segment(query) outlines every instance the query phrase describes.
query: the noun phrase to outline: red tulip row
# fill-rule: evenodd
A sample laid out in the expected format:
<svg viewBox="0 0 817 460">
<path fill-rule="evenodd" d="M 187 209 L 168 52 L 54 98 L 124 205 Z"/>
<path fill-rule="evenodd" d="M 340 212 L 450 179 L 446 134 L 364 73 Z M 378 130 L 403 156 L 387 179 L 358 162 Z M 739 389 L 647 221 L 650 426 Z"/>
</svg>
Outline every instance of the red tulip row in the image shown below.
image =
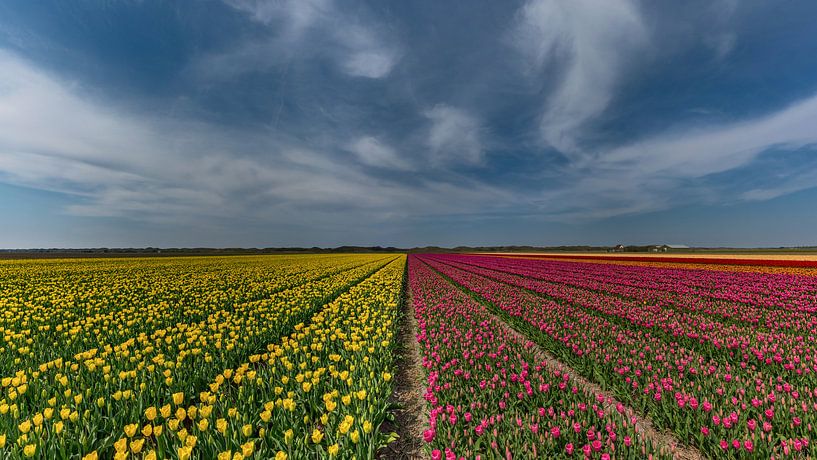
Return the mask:
<svg viewBox="0 0 817 460">
<path fill-rule="evenodd" d="M 811 331 L 817 323 L 811 314 L 817 311 L 817 277 L 811 276 L 753 273 L 721 272 L 713 270 L 693 270 L 621 265 L 578 263 L 486 257 L 467 257 L 458 260 L 485 267 L 563 284 L 575 285 L 652 302 L 662 302 L 667 304 L 704 301 L 714 304 L 710 313 L 741 321 L 747 320 L 756 323 L 764 319 L 763 314 L 800 313 L 789 318 L 795 321 L 808 320 L 808 325 L 792 324 L 788 326 L 809 326 L 802 329 Z M 762 325 L 775 328 L 775 323 Z"/>
<path fill-rule="evenodd" d="M 815 338 L 813 324 L 817 326 L 817 318 L 808 313 L 764 309 L 771 312 L 767 318 L 797 315 L 804 316 L 798 320 L 789 318 L 784 321 L 766 321 L 764 326 L 758 326 L 753 323 L 725 317 L 724 309 L 700 297 L 689 297 L 680 302 L 668 295 L 666 300 L 657 301 L 654 294 L 647 294 L 631 291 L 625 294 L 612 288 L 608 290 L 581 281 L 581 273 L 568 281 L 556 282 L 543 279 L 549 277 L 550 265 L 544 265 L 537 271 L 516 269 L 512 267 L 497 267 L 491 259 L 475 262 L 468 258 L 466 262 L 449 257 L 437 259 L 450 265 L 544 294 L 557 300 L 571 302 L 580 299 L 582 304 L 596 310 L 654 330 L 660 330 L 693 346 L 697 343 L 712 347 L 728 361 L 737 365 L 746 362 L 778 368 L 780 374 L 807 375 L 809 379 L 817 380 L 817 348 L 813 345 Z M 732 303 L 732 307 L 737 313 L 743 308 L 750 311 L 751 307 Z M 799 332 L 800 327 L 807 327 L 808 333 Z"/>
<path fill-rule="evenodd" d="M 426 398 L 431 407 L 429 425 L 423 435 L 434 459 L 479 458 L 643 458 L 654 455 L 661 456 L 651 442 L 636 432 L 634 422 L 625 415 L 623 405 L 607 411 L 609 399 L 581 388 L 567 372 L 551 370 L 532 342 L 524 339 L 495 317 L 481 304 L 443 278 L 417 257 L 409 258 L 409 282 L 419 329 L 418 337 L 428 375 Z"/>
<path fill-rule="evenodd" d="M 673 429 L 681 439 L 688 439 L 708 456 L 772 456 L 800 450 L 814 456 L 815 450 L 809 443 L 811 429 L 817 416 L 817 383 L 808 363 L 814 362 L 813 348 L 784 335 L 759 332 L 740 324 L 719 322 L 695 309 L 686 312 L 679 306 L 651 305 L 587 288 L 541 281 L 547 274 L 548 264 L 543 262 L 538 275 L 530 278 L 481 267 L 490 263 L 492 258 L 452 256 L 423 256 L 422 260 L 454 282 L 478 295 L 512 324 L 582 374 L 596 381 L 634 407 L 651 416 L 658 426 Z M 762 349 L 774 356 L 769 364 L 755 353 Z M 775 359 L 782 349 L 784 359 Z"/>
</svg>

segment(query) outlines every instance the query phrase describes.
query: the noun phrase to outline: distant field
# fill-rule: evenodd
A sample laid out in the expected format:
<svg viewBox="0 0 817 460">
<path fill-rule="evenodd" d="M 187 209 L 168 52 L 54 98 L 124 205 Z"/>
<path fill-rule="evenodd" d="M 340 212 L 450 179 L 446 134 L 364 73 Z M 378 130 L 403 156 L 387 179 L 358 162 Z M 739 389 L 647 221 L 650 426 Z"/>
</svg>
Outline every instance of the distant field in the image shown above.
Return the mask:
<svg viewBox="0 0 817 460">
<path fill-rule="evenodd" d="M 594 258 L 616 260 L 620 258 L 633 259 L 643 258 L 666 259 L 702 259 L 721 260 L 725 259 L 738 260 L 752 260 L 761 261 L 770 260 L 817 261 L 817 253 L 810 252 L 804 253 L 777 253 L 771 252 L 767 253 L 747 252 L 702 253 L 698 252 L 692 253 L 678 253 L 674 252 L 662 253 L 628 253 L 624 252 L 604 253 L 580 253 L 531 252 L 527 253 L 490 253 L 490 255 L 547 257 L 562 258 Z"/>
<path fill-rule="evenodd" d="M 697 254 L 653 253 L 598 253 L 594 254 L 580 253 L 495 253 L 491 255 L 513 258 L 543 259 L 585 262 L 622 264 L 625 265 L 638 264 L 661 265 L 668 267 L 675 266 L 683 268 L 719 269 L 737 271 L 764 271 L 773 272 L 778 271 L 805 274 L 817 274 L 817 254 Z"/>
</svg>

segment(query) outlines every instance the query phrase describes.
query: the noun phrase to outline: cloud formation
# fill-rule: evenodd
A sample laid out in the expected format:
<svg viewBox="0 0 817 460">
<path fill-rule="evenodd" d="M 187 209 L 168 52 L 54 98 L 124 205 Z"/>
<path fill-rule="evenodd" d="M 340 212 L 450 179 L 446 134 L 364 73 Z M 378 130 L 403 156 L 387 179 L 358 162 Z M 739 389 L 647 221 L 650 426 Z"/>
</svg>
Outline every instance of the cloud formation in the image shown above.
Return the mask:
<svg viewBox="0 0 817 460">
<path fill-rule="evenodd" d="M 400 48 L 381 26 L 365 21 L 360 9 L 353 15 L 332 0 L 224 0 L 228 5 L 249 15 L 254 21 L 267 27 L 268 33 L 259 37 L 253 36 L 229 51 L 206 55 L 197 62 L 196 68 L 212 76 L 234 76 L 241 73 L 268 69 L 281 64 L 280 59 L 300 59 L 318 56 L 334 61 L 338 69 L 349 76 L 376 79 L 387 77 L 399 60 Z"/>
<path fill-rule="evenodd" d="M 617 147 L 596 152 L 590 161 L 578 168 L 565 170 L 565 174 L 575 179 L 572 184 L 557 192 L 548 192 L 541 203 L 557 215 L 572 219 L 593 219 L 665 209 L 689 200 L 691 194 L 694 201 L 705 200 L 706 190 L 685 190 L 685 183 L 749 165 L 762 153 L 772 150 L 783 152 L 817 147 L 817 94 L 770 114 L 750 120 L 696 128 L 678 127 L 668 132 Z M 817 175 L 812 171 L 805 171 L 788 176 L 780 185 L 771 188 L 746 190 L 738 198 L 748 200 L 765 200 L 817 186 Z"/>
<path fill-rule="evenodd" d="M 817 79 L 817 66 L 809 53 L 817 41 L 802 18 L 809 17 L 805 3 L 774 14 L 788 18 L 764 23 L 771 7 L 725 0 L 658 4 L 633 0 L 521 0 L 510 3 L 482 2 L 467 9 L 452 3 L 338 0 L 226 0 L 173 6 L 148 2 L 124 2 L 103 10 L 78 4 L 69 16 L 48 8 L 13 8 L 15 0 L 0 6 L 0 184 L 21 194 L 43 189 L 60 198 L 43 198 L 78 222 L 105 222 L 130 232 L 135 224 L 207 229 L 220 225 L 220 239 L 233 228 L 256 232 L 242 241 L 253 243 L 276 231 L 275 243 L 331 235 L 315 244 L 400 234 L 412 243 L 429 243 L 454 227 L 501 238 L 509 228 L 525 230 L 520 242 L 536 241 L 548 228 L 599 229 L 615 218 L 683 208 L 754 206 L 817 186 L 811 152 L 817 150 Z M 765 163 L 775 166 L 774 174 L 761 175 Z M 568 240 L 578 233 L 561 230 Z"/>
<path fill-rule="evenodd" d="M 391 147 L 381 142 L 373 136 L 364 136 L 359 138 L 349 145 L 349 150 L 353 152 L 361 162 L 369 166 L 381 168 L 391 168 L 401 170 L 408 170 L 413 168 L 407 161 L 400 157 L 396 151 Z"/>
<path fill-rule="evenodd" d="M 632 62 L 648 45 L 648 34 L 636 2 L 631 0 L 615 0 L 600 2 L 589 0 L 530 0 L 519 12 L 518 23 L 512 33 L 513 42 L 522 53 L 531 69 L 533 77 L 555 82 L 553 92 L 546 98 L 546 106 L 541 121 L 542 136 L 549 145 L 571 157 L 579 154 L 582 128 L 605 110 L 613 99 L 625 72 Z"/>
<path fill-rule="evenodd" d="M 469 212 L 483 199 L 504 194 L 474 181 L 432 183 L 421 181 L 408 185 L 364 173 L 358 168 L 343 163 L 335 152 L 315 150 L 300 141 L 276 134 L 274 141 L 264 133 L 234 131 L 214 125 L 181 120 L 130 115 L 107 108 L 79 95 L 81 89 L 56 79 L 10 53 L 0 51 L 0 88 L 0 176 L 5 182 L 72 195 L 80 201 L 67 209 L 71 214 L 166 221 L 211 218 L 250 218 L 261 221 L 287 219 L 304 225 L 316 219 L 346 219 L 326 210 L 334 206 L 349 213 L 348 220 L 357 220 L 361 213 L 375 220 L 386 217 Z M 408 170 L 413 167 L 391 147 L 366 134 L 347 146 L 361 163 L 376 168 Z M 441 190 L 457 201 L 441 202 L 436 198 Z"/>
<path fill-rule="evenodd" d="M 483 153 L 480 124 L 476 117 L 461 109 L 444 104 L 439 104 L 423 113 L 430 123 L 427 141 L 432 155 L 432 161 L 438 164 L 461 162 L 467 164 L 476 164 L 482 161 Z"/>
</svg>

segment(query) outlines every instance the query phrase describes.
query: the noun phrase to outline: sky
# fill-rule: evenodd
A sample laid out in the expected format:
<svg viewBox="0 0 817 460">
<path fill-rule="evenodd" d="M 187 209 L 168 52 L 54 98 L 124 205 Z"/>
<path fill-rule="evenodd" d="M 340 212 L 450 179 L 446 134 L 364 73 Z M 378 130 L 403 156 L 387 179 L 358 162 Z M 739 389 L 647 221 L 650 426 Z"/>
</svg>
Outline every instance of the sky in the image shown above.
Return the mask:
<svg viewBox="0 0 817 460">
<path fill-rule="evenodd" d="M 368 245 L 398 246 L 447 245 L 675 244 L 735 247 L 817 245 L 817 35 L 814 31 L 817 2 L 576 0 L 441 1 L 357 0 L 42 1 L 6 0 L 0 3 L 0 247 L 246 247 Z"/>
</svg>

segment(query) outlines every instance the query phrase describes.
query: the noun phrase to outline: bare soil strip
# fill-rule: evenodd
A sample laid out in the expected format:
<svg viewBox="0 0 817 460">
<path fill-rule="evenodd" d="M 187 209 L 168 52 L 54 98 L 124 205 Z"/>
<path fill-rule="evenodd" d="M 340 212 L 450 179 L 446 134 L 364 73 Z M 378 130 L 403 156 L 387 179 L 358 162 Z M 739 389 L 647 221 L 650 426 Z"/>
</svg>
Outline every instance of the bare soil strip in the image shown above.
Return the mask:
<svg viewBox="0 0 817 460">
<path fill-rule="evenodd" d="M 402 313 L 398 327 L 400 346 L 393 401 L 399 407 L 395 414 L 395 419 L 391 427 L 384 426 L 384 430 L 390 428 L 399 435 L 399 439 L 380 450 L 378 457 L 383 459 L 414 460 L 422 459 L 427 457 L 423 449 L 425 444 L 422 439 L 422 433 L 428 422 L 429 417 L 428 406 L 423 398 L 425 378 L 419 345 L 417 341 L 417 326 L 413 302 L 406 278 L 406 290 L 402 306 Z"/>
</svg>

